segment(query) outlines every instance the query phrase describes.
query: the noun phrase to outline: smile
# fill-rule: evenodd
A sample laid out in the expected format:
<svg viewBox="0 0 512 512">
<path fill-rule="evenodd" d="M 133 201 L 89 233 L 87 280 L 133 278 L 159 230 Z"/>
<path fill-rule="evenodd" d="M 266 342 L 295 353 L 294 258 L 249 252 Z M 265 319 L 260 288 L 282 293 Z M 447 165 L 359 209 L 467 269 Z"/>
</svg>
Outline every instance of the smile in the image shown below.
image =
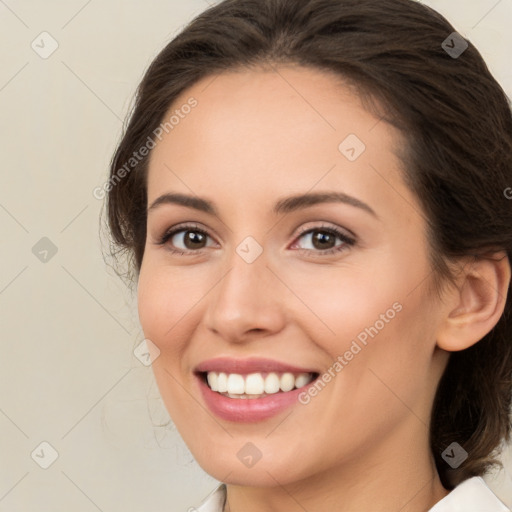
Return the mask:
<svg viewBox="0 0 512 512">
<path fill-rule="evenodd" d="M 218 417 L 224 420 L 240 423 L 262 421 L 278 414 L 291 406 L 299 403 L 298 398 L 303 389 L 319 377 L 320 373 L 317 369 L 294 366 L 283 362 L 264 358 L 240 359 L 222 357 L 202 362 L 194 368 L 194 372 L 200 393 L 208 409 Z"/>
<path fill-rule="evenodd" d="M 212 371 L 203 373 L 203 374 L 210 389 L 230 398 L 241 399 L 255 399 L 281 392 L 288 392 L 294 389 L 298 389 L 308 384 L 314 380 L 316 374 L 310 373 L 300 373 L 295 375 L 291 372 L 277 373 L 276 372 L 252 373 L 245 375 L 234 373 L 217 372 Z"/>
</svg>

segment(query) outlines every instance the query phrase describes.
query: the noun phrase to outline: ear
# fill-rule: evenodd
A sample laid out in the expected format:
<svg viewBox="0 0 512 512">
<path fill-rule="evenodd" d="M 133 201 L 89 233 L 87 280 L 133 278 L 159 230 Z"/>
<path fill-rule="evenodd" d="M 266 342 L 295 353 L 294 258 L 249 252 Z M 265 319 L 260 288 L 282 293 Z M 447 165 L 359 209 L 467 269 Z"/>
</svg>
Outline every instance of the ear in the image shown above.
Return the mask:
<svg viewBox="0 0 512 512">
<path fill-rule="evenodd" d="M 444 308 L 443 317 L 437 332 L 437 346 L 447 351 L 457 351 L 466 349 L 481 340 L 498 322 L 504 310 L 511 276 L 511 269 L 509 260 L 505 251 L 498 251 L 484 257 L 477 257 L 466 263 L 457 279 L 457 285 L 451 288 L 446 294 L 446 300 L 443 300 Z"/>
</svg>

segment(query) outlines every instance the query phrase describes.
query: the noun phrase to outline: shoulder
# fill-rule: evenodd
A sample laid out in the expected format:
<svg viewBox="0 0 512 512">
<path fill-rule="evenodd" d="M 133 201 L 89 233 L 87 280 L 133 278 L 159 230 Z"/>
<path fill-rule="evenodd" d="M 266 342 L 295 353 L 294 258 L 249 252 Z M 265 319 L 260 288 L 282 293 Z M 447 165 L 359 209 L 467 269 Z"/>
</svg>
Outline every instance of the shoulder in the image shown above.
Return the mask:
<svg viewBox="0 0 512 512">
<path fill-rule="evenodd" d="M 481 477 L 471 477 L 457 486 L 444 498 L 434 505 L 428 512 L 511 512 L 509 508 L 496 496 Z"/>
</svg>

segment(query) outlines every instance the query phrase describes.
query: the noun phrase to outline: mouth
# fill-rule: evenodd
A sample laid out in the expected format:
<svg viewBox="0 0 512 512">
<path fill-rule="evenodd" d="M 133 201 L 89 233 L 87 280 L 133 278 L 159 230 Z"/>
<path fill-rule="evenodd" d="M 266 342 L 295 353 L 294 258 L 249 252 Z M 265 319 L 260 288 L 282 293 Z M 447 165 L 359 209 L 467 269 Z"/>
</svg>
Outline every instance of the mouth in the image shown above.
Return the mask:
<svg viewBox="0 0 512 512">
<path fill-rule="evenodd" d="M 240 423 L 264 421 L 300 403 L 300 397 L 306 387 L 311 385 L 320 375 L 316 368 L 294 366 L 286 362 L 265 358 L 255 358 L 245 359 L 226 357 L 220 357 L 202 362 L 194 368 L 194 374 L 199 388 L 199 392 L 206 406 L 218 417 L 227 421 Z"/>
<path fill-rule="evenodd" d="M 319 373 L 315 372 L 300 372 L 296 373 L 288 372 L 255 372 L 246 374 L 221 372 L 215 371 L 201 371 L 195 373 L 209 389 L 225 397 L 236 399 L 258 399 L 273 395 L 285 393 L 303 388 L 318 378 Z"/>
</svg>

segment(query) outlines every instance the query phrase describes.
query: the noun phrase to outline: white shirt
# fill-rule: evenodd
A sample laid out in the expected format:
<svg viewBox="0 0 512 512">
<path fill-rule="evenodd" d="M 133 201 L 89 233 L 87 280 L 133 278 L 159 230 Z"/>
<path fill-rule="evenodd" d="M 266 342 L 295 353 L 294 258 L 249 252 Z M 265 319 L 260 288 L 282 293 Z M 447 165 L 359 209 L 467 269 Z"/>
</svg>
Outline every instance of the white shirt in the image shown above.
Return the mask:
<svg viewBox="0 0 512 512">
<path fill-rule="evenodd" d="M 500 501 L 481 477 L 471 477 L 457 486 L 446 496 L 432 507 L 428 512 L 512 512 L 502 501 Z M 191 510 L 199 512 L 223 512 L 226 496 L 226 488 L 225 484 L 221 484 L 206 497 L 198 508 L 192 508 Z"/>
</svg>

